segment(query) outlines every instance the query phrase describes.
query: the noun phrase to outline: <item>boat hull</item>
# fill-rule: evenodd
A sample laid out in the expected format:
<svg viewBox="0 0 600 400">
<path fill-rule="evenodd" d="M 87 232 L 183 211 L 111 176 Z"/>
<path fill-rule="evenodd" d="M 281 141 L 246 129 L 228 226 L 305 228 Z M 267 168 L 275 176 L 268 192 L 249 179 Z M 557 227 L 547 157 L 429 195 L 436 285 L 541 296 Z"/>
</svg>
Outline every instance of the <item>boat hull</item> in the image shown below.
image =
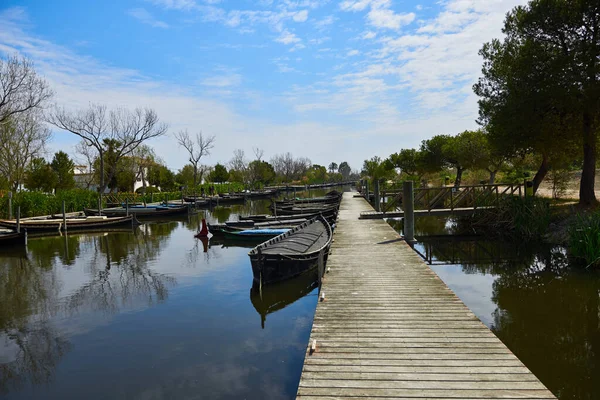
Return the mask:
<svg viewBox="0 0 600 400">
<path fill-rule="evenodd" d="M 70 231 L 81 230 L 96 230 L 106 228 L 125 227 L 134 226 L 138 224 L 134 216 L 130 215 L 131 216 L 122 217 L 109 220 L 75 221 L 67 219 L 66 230 Z M 62 219 L 51 219 L 44 222 L 25 221 L 21 221 L 20 225 L 21 229 L 26 229 L 29 233 L 42 232 L 56 232 L 61 230 L 65 230 Z M 0 221 L 0 226 L 16 230 L 17 225 L 16 222 L 8 221 Z"/>
</svg>

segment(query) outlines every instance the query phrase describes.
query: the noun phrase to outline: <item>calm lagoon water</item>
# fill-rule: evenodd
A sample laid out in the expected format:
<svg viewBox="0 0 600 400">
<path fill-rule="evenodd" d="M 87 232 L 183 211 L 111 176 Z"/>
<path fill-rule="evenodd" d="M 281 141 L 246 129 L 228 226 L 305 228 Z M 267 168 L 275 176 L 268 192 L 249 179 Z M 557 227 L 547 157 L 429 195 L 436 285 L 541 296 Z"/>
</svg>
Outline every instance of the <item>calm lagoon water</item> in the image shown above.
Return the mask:
<svg viewBox="0 0 600 400">
<path fill-rule="evenodd" d="M 211 241 L 205 250 L 203 242 L 194 238 L 201 217 L 186 217 L 179 220 L 146 223 L 135 230 L 31 239 L 25 251 L 0 251 L 0 398 L 11 399 L 290 399 L 296 393 L 317 299 L 316 275 L 264 290 L 263 297 L 251 291 L 252 275 L 248 252 L 252 245 L 242 247 Z M 237 213 L 267 212 L 268 200 L 252 202 L 244 206 L 222 207 L 207 213 L 209 221 L 223 222 Z"/>
</svg>

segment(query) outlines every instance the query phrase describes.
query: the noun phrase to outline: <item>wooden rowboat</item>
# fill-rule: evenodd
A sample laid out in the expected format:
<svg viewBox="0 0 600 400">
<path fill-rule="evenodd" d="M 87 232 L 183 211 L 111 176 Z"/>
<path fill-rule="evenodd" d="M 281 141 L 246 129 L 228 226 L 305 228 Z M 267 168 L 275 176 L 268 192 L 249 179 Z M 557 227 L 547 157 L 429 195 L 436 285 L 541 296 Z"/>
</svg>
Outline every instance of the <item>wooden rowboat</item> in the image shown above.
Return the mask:
<svg viewBox="0 0 600 400">
<path fill-rule="evenodd" d="M 135 226 L 139 224 L 134 215 L 119 217 L 108 218 L 110 217 L 98 217 L 66 218 L 66 230 L 90 230 L 128 226 Z M 20 221 L 20 229 L 26 229 L 29 233 L 40 232 L 55 232 L 65 230 L 63 218 L 50 217 L 45 219 L 28 219 Z M 4 220 L 0 222 L 0 226 L 6 228 L 17 230 L 17 222 L 14 220 Z"/>
<path fill-rule="evenodd" d="M 19 232 L 12 230 L 0 230 L 0 246 L 27 245 L 27 231 L 23 229 Z"/>
<path fill-rule="evenodd" d="M 155 217 L 171 215 L 176 215 L 188 213 L 189 209 L 188 205 L 178 206 L 168 205 L 170 206 L 131 207 L 128 211 L 126 208 L 109 208 L 101 210 L 101 215 L 112 217 L 121 217 L 125 216 L 129 213 L 139 217 Z M 99 211 L 96 209 L 85 208 L 84 213 L 88 216 L 96 216 L 100 215 Z"/>
<path fill-rule="evenodd" d="M 249 252 L 255 282 L 262 286 L 266 284 L 282 281 L 299 275 L 316 267 L 321 263 L 325 264 L 332 240 L 332 228 L 324 217 L 317 217 L 303 224 L 256 247 Z"/>
<path fill-rule="evenodd" d="M 240 240 L 254 241 L 256 243 L 257 240 L 261 242 L 277 236 L 290 230 L 290 228 L 276 228 L 254 229 L 242 229 L 242 230 L 229 227 L 225 225 L 212 225 L 208 224 L 209 231 L 214 235 L 220 235 L 229 238 Z"/>
</svg>

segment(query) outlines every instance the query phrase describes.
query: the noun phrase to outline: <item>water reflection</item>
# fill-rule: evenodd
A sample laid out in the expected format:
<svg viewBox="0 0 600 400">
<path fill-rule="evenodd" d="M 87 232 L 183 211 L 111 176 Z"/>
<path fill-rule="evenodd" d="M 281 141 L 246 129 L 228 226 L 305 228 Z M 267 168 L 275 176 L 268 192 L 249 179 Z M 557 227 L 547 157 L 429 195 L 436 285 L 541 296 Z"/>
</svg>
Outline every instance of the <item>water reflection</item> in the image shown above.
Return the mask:
<svg viewBox="0 0 600 400">
<path fill-rule="evenodd" d="M 295 395 L 316 301 L 316 296 L 307 296 L 315 284 L 307 280 L 276 291 L 263 292 L 263 297 L 248 297 L 248 287 L 253 280 L 247 247 L 193 238 L 203 216 L 213 223 L 236 218 L 237 214 L 268 213 L 269 199 L 203 211 L 195 215 L 145 223 L 134 230 L 32 238 L 27 247 L 16 250 L 0 249 L 0 397 L 9 399 L 118 398 L 182 398 L 198 396 L 216 398 L 290 398 Z M 263 329 L 257 324 L 257 313 L 263 323 Z"/>
<path fill-rule="evenodd" d="M 415 248 L 431 263 L 434 270 L 550 390 L 561 399 L 600 399 L 600 333 L 600 272 L 582 271 L 570 266 L 565 249 L 559 246 L 522 244 L 510 242 L 490 241 L 480 237 L 450 238 L 449 237 L 421 237 Z M 439 223 L 432 233 L 441 234 Z"/>
<path fill-rule="evenodd" d="M 293 279 L 262 287 L 255 285 L 250 289 L 250 299 L 255 309 L 261 317 L 261 326 L 264 330 L 267 315 L 278 311 L 284 308 L 312 292 L 318 287 L 318 274 L 315 270 L 301 275 Z"/>
</svg>

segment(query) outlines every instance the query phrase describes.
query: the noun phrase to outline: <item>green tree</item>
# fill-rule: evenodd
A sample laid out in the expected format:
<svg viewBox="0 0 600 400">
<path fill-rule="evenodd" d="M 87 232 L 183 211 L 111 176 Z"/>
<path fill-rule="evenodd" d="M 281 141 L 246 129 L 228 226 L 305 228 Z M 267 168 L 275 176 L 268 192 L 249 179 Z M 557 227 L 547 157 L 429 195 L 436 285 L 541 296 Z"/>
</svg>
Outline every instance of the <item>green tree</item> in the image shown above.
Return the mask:
<svg viewBox="0 0 600 400">
<path fill-rule="evenodd" d="M 177 184 L 185 186 L 189 188 L 194 188 L 194 181 L 195 171 L 193 166 L 187 163 L 183 168 L 179 170 L 175 176 L 175 180 Z"/>
<path fill-rule="evenodd" d="M 382 160 L 379 156 L 374 156 L 369 160 L 365 160 L 363 164 L 363 174 L 367 176 L 373 180 L 382 180 L 390 176 L 393 172 L 394 167 L 391 161 L 388 159 Z"/>
<path fill-rule="evenodd" d="M 316 164 L 314 164 L 307 172 L 307 176 L 309 183 L 324 183 L 327 179 L 327 169 L 323 166 Z"/>
<path fill-rule="evenodd" d="M 57 191 L 62 190 L 67 190 L 75 188 L 74 171 L 74 163 L 66 153 L 62 151 L 58 151 L 54 156 L 52 161 L 50 165 L 52 169 L 55 173 L 57 178 L 55 187 Z"/>
<path fill-rule="evenodd" d="M 154 164 L 149 168 L 148 173 L 148 181 L 152 186 L 159 187 L 163 191 L 173 191 L 177 189 L 175 174 L 167 167 L 164 165 L 158 164 Z"/>
<path fill-rule="evenodd" d="M 24 182 L 25 186 L 28 190 L 37 191 L 52 192 L 52 191 L 56 185 L 57 179 L 57 175 L 44 158 L 38 157 L 40 158 L 34 158 L 30 164 L 26 172 L 26 176 Z"/>
<path fill-rule="evenodd" d="M 248 175 L 253 186 L 260 185 L 268 185 L 272 183 L 275 179 L 276 175 L 275 171 L 273 167 L 269 162 L 256 160 L 249 163 L 247 167 Z"/>
<path fill-rule="evenodd" d="M 515 122 L 522 122 L 526 128 L 533 125 L 534 150 L 539 152 L 539 140 L 554 143 L 553 150 L 567 147 L 571 135 L 579 140 L 579 148 L 583 150 L 583 167 L 580 185 L 580 205 L 587 206 L 597 203 L 594 190 L 600 102 L 600 12 L 600 2 L 590 0 L 533 0 L 525 6 L 516 7 L 507 15 L 503 32 L 506 36 L 503 42 L 496 40 L 485 45 L 481 53 L 484 58 L 483 77 L 475 87 L 475 92 L 481 97 L 480 112 L 482 119 L 490 121 L 494 131 L 508 131 L 510 111 L 515 112 Z M 525 129 L 520 127 L 512 138 L 513 143 L 525 136 Z M 551 155 L 542 153 L 544 161 L 548 164 Z M 548 170 L 547 165 L 543 169 Z"/>
<path fill-rule="evenodd" d="M 220 183 L 228 181 L 229 177 L 229 173 L 224 165 L 217 163 L 214 168 L 210 175 L 209 179 L 213 182 Z"/>
<path fill-rule="evenodd" d="M 328 168 L 330 173 L 334 173 L 339 170 L 337 169 L 339 168 L 337 163 L 333 162 L 329 164 Z"/>
<path fill-rule="evenodd" d="M 344 161 L 339 164 L 338 171 L 342 176 L 344 180 L 348 180 L 352 172 L 352 170 L 348 163 L 345 161 Z"/>
<path fill-rule="evenodd" d="M 423 157 L 421 152 L 415 149 L 403 149 L 398 153 L 391 154 L 389 158 L 394 167 L 400 169 L 402 174 L 405 174 L 409 177 L 419 177 L 423 174 L 424 170 L 423 161 Z"/>
</svg>

